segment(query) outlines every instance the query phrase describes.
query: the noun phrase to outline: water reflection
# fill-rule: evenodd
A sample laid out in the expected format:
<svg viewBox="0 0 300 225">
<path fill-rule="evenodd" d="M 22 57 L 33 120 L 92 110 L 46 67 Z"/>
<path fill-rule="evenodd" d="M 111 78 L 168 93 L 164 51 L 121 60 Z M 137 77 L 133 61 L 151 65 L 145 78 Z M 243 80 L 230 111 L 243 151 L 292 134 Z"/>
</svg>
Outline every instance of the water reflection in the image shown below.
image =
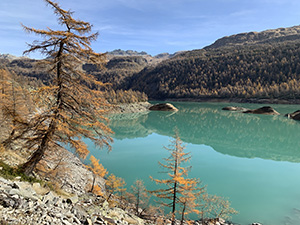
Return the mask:
<svg viewBox="0 0 300 225">
<path fill-rule="evenodd" d="M 157 112 L 115 115 L 111 118 L 111 127 L 115 132 L 115 138 L 118 139 L 128 138 L 145 137 L 152 133 L 169 136 L 173 136 L 174 127 L 178 128 L 181 137 L 184 142 L 195 144 L 204 144 L 212 147 L 217 151 L 223 154 L 246 158 L 258 158 L 269 159 L 279 161 L 300 162 L 300 140 L 299 136 L 300 130 L 300 123 L 296 121 L 290 120 L 282 116 L 244 114 L 235 112 L 222 111 L 221 109 L 224 105 L 219 104 L 189 103 L 177 103 L 176 107 L 180 109 L 177 113 Z M 281 106 L 283 111 L 286 106 Z"/>
</svg>

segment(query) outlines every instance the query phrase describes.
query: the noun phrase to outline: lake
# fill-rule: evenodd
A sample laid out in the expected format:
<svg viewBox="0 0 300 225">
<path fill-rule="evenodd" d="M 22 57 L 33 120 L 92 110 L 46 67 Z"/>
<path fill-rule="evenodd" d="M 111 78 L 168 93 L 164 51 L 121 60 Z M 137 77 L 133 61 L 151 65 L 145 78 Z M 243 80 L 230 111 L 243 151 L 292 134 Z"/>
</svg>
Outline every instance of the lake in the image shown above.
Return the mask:
<svg viewBox="0 0 300 225">
<path fill-rule="evenodd" d="M 168 152 L 162 146 L 168 146 L 174 135 L 174 127 L 178 129 L 179 135 L 184 143 L 187 152 L 191 152 L 192 158 L 190 162 L 192 168 L 189 177 L 197 177 L 206 185 L 209 193 L 223 196 L 229 199 L 232 207 L 240 213 L 233 216 L 232 221 L 245 225 L 254 222 L 259 222 L 266 225 L 299 224 L 300 208 L 300 122 L 288 119 L 282 115 L 278 116 L 246 114 L 220 110 L 225 106 L 232 105 L 254 109 L 264 106 L 257 104 L 210 103 L 186 103 L 173 102 L 179 111 L 175 113 L 169 112 L 157 112 L 122 114 L 112 115 L 110 126 L 115 133 L 114 138 L 113 149 L 110 153 L 96 149 L 90 144 L 91 152 L 108 170 L 116 175 L 124 178 L 129 188 L 136 179 L 143 179 L 148 189 L 152 190 L 160 187 L 150 181 L 149 176 L 159 178 L 166 175 L 159 173 L 161 169 L 158 165 L 158 161 L 163 162 L 163 158 L 168 156 Z M 281 114 L 297 111 L 300 106 L 294 105 L 270 105 Z"/>
</svg>

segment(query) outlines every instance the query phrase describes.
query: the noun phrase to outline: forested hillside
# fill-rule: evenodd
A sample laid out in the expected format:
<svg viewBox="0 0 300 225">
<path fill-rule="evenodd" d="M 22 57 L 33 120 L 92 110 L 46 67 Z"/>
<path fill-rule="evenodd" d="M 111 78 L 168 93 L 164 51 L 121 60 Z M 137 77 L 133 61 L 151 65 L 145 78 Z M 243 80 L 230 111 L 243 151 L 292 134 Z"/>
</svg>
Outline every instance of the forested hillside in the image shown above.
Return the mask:
<svg viewBox="0 0 300 225">
<path fill-rule="evenodd" d="M 147 96 L 143 92 L 128 90 L 123 90 L 122 86 L 127 78 L 131 77 L 132 75 L 141 71 L 148 63 L 146 59 L 140 56 L 131 56 L 113 57 L 111 55 L 107 58 L 111 58 L 106 64 L 101 67 L 86 63 L 82 65 L 82 67 L 77 68 L 95 76 L 97 80 L 107 84 L 103 90 L 104 95 L 108 102 L 115 104 L 122 103 L 142 102 L 148 100 Z M 29 89 L 35 89 L 42 86 L 50 84 L 51 77 L 49 75 L 49 68 L 43 64 L 43 60 L 37 60 L 24 57 L 17 57 L 0 54 L 0 68 L 9 71 L 15 75 L 13 78 Z"/>
<path fill-rule="evenodd" d="M 130 77 L 134 74 L 140 72 L 148 64 L 146 59 L 140 56 L 125 56 L 121 57 L 115 57 L 108 61 L 104 68 L 99 68 L 96 66 L 91 64 L 87 64 L 83 65 L 83 70 L 93 75 L 99 80 L 106 83 L 110 83 L 112 84 L 114 89 L 118 89 L 123 86 L 123 82 L 124 83 L 126 78 Z"/>
<path fill-rule="evenodd" d="M 107 53 L 107 62 L 102 68 L 89 64 L 83 64 L 79 69 L 94 75 L 96 79 L 105 83 L 109 83 L 107 95 L 111 102 L 125 102 L 129 101 L 128 95 L 135 95 L 131 101 L 143 101 L 147 99 L 145 93 L 152 99 L 182 98 L 203 99 L 241 99 L 246 101 L 263 99 L 276 100 L 287 100 L 291 102 L 300 97 L 300 26 L 282 28 L 260 32 L 244 33 L 221 38 L 211 45 L 198 50 L 179 52 L 172 55 L 165 53 L 153 57 L 144 52 L 115 50 Z M 26 77 L 26 81 L 32 86 L 48 84 L 49 78 L 47 74 L 47 68 L 41 66 L 40 61 L 27 58 L 17 58 L 2 54 L 0 66 L 4 67 L 18 75 Z"/>
<path fill-rule="evenodd" d="M 208 47 L 204 49 L 184 52 L 168 60 L 164 61 L 155 67 L 150 67 L 133 76 L 128 87 L 137 90 L 143 90 L 150 97 L 155 99 L 174 98 L 241 98 L 294 99 L 300 97 L 299 83 L 300 85 L 300 38 L 296 35 L 288 35 L 286 40 L 283 33 L 279 39 L 275 32 L 267 32 L 273 35 L 266 39 L 266 34 L 262 35 L 256 34 L 257 37 L 263 36 L 265 41 L 261 43 L 257 40 L 251 42 L 253 35 L 243 34 L 239 36 L 239 40 L 244 40 L 244 45 L 240 41 L 236 44 L 233 44 L 236 37 L 227 38 L 225 42 L 217 47 Z M 299 29 L 299 27 L 293 27 L 292 30 Z"/>
</svg>

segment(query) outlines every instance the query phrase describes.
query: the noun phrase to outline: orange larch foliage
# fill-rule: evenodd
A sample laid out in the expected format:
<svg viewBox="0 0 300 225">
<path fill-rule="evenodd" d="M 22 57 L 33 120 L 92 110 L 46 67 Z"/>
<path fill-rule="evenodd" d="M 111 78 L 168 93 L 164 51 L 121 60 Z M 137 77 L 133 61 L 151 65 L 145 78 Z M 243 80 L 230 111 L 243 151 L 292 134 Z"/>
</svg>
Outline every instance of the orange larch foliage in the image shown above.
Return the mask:
<svg viewBox="0 0 300 225">
<path fill-rule="evenodd" d="M 27 126 L 19 126 L 16 123 L 17 135 L 11 135 L 5 143 L 7 145 L 15 141 L 20 141 L 25 144 L 19 147 L 28 149 L 32 154 L 28 161 L 22 166 L 23 173 L 30 174 L 51 145 L 65 144 L 74 149 L 76 154 L 83 159 L 87 156 L 89 152 L 83 138 L 88 138 L 92 140 L 96 146 L 110 148 L 111 137 L 109 136 L 112 132 L 107 125 L 108 120 L 104 115 L 110 106 L 104 101 L 102 89 L 104 84 L 98 81 L 92 76 L 83 72 L 79 69 L 83 62 L 89 62 L 94 63 L 100 66 L 105 60 L 105 54 L 95 53 L 90 46 L 92 41 L 96 40 L 98 33 L 91 33 L 92 24 L 79 20 L 75 20 L 72 16 L 72 12 L 61 9 L 58 4 L 50 0 L 44 0 L 54 11 L 58 18 L 58 22 L 63 28 L 63 30 L 53 30 L 49 28 L 45 30 L 32 28 L 22 25 L 25 31 L 41 36 L 43 40 L 33 42 L 24 53 L 27 54 L 35 51 L 39 51 L 47 57 L 43 62 L 49 69 L 49 73 L 53 75 L 53 79 L 50 86 L 39 89 L 36 93 L 36 103 L 40 108 L 29 118 Z"/>
<path fill-rule="evenodd" d="M 90 165 L 85 166 L 91 171 L 92 171 L 93 175 L 94 175 L 93 180 L 92 182 L 90 191 L 98 195 L 103 195 L 103 193 L 101 189 L 98 185 L 95 185 L 95 182 L 96 176 L 103 177 L 105 177 L 108 173 L 108 171 L 104 168 L 102 164 L 99 163 L 99 159 L 98 161 L 94 156 L 91 156 L 90 159 L 91 162 Z"/>
<path fill-rule="evenodd" d="M 134 202 L 136 215 L 141 216 L 143 213 L 148 207 L 150 196 L 149 196 L 143 181 L 138 179 L 137 179 L 131 187 L 132 194 L 134 195 L 133 204 Z"/>
<path fill-rule="evenodd" d="M 121 192 L 124 192 L 124 188 L 126 184 L 123 178 L 117 177 L 113 174 L 110 174 L 106 181 L 106 189 L 108 193 L 107 201 L 108 200 L 109 200 L 113 194 L 117 194 Z"/>
<path fill-rule="evenodd" d="M 187 197 L 195 190 L 198 183 L 196 179 L 186 178 L 188 173 L 189 167 L 184 167 L 182 164 L 186 162 L 191 158 L 190 153 L 183 152 L 186 147 L 182 146 L 182 142 L 177 132 L 175 132 L 175 140 L 171 142 L 170 148 L 165 148 L 170 152 L 170 156 L 164 159 L 166 163 L 164 164 L 159 161 L 159 165 L 167 170 L 169 178 L 165 179 L 156 179 L 150 178 L 158 184 L 162 184 L 168 187 L 152 191 L 150 192 L 159 198 L 169 200 L 167 203 L 163 201 L 160 203 L 163 205 L 171 208 L 171 217 L 172 225 L 174 225 L 175 221 L 176 205 L 182 203 L 184 198 L 184 201 L 193 200 L 195 199 L 192 197 Z"/>
<path fill-rule="evenodd" d="M 16 75 L 12 72 L 7 71 L 9 70 L 4 69 L 0 69 L 0 121 L 1 125 L 4 121 L 6 127 L 5 131 L 11 132 L 13 135 L 16 130 L 16 124 L 26 124 L 26 119 L 31 111 L 32 105 L 30 94 L 27 90 L 20 85 L 16 80 Z M 11 129 L 7 128 L 11 126 Z"/>
<path fill-rule="evenodd" d="M 86 166 L 88 167 L 87 168 L 92 171 L 95 175 L 102 177 L 106 176 L 108 173 L 108 171 L 104 168 L 102 164 L 100 164 L 98 159 L 97 159 L 93 156 L 90 157 L 91 164 Z"/>
</svg>

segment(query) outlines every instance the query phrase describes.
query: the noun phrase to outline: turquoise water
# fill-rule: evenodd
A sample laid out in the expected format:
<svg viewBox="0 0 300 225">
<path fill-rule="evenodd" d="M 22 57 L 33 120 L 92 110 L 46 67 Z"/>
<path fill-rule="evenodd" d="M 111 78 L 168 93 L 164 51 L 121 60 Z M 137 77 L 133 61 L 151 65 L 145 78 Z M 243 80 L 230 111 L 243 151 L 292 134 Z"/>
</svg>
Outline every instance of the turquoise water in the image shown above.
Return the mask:
<svg viewBox="0 0 300 225">
<path fill-rule="evenodd" d="M 254 109 L 263 106 L 255 104 L 196 103 L 172 103 L 180 110 L 176 113 L 166 112 L 154 112 L 116 115 L 112 116 L 110 125 L 115 133 L 114 137 L 113 150 L 109 153 L 95 149 L 90 145 L 91 152 L 108 170 L 116 175 L 124 178 L 129 187 L 137 179 L 143 179 L 148 189 L 159 188 L 148 179 L 150 175 L 156 178 L 164 177 L 157 162 L 169 154 L 162 146 L 168 146 L 174 134 L 174 128 L 177 127 L 181 138 L 186 146 L 186 151 L 191 152 L 192 158 L 190 162 L 192 169 L 188 176 L 200 178 L 203 184 L 207 185 L 207 189 L 210 194 L 215 194 L 229 198 L 234 208 L 239 211 L 238 215 L 233 216 L 232 221 L 245 225 L 254 222 L 259 222 L 265 225 L 299 224 L 300 208 L 300 122 L 287 119 L 283 115 L 277 116 L 244 114 L 235 112 L 221 111 L 222 107 L 229 105 L 236 105 Z M 282 114 L 299 110 L 300 106 L 292 105 L 270 105 Z"/>
</svg>

